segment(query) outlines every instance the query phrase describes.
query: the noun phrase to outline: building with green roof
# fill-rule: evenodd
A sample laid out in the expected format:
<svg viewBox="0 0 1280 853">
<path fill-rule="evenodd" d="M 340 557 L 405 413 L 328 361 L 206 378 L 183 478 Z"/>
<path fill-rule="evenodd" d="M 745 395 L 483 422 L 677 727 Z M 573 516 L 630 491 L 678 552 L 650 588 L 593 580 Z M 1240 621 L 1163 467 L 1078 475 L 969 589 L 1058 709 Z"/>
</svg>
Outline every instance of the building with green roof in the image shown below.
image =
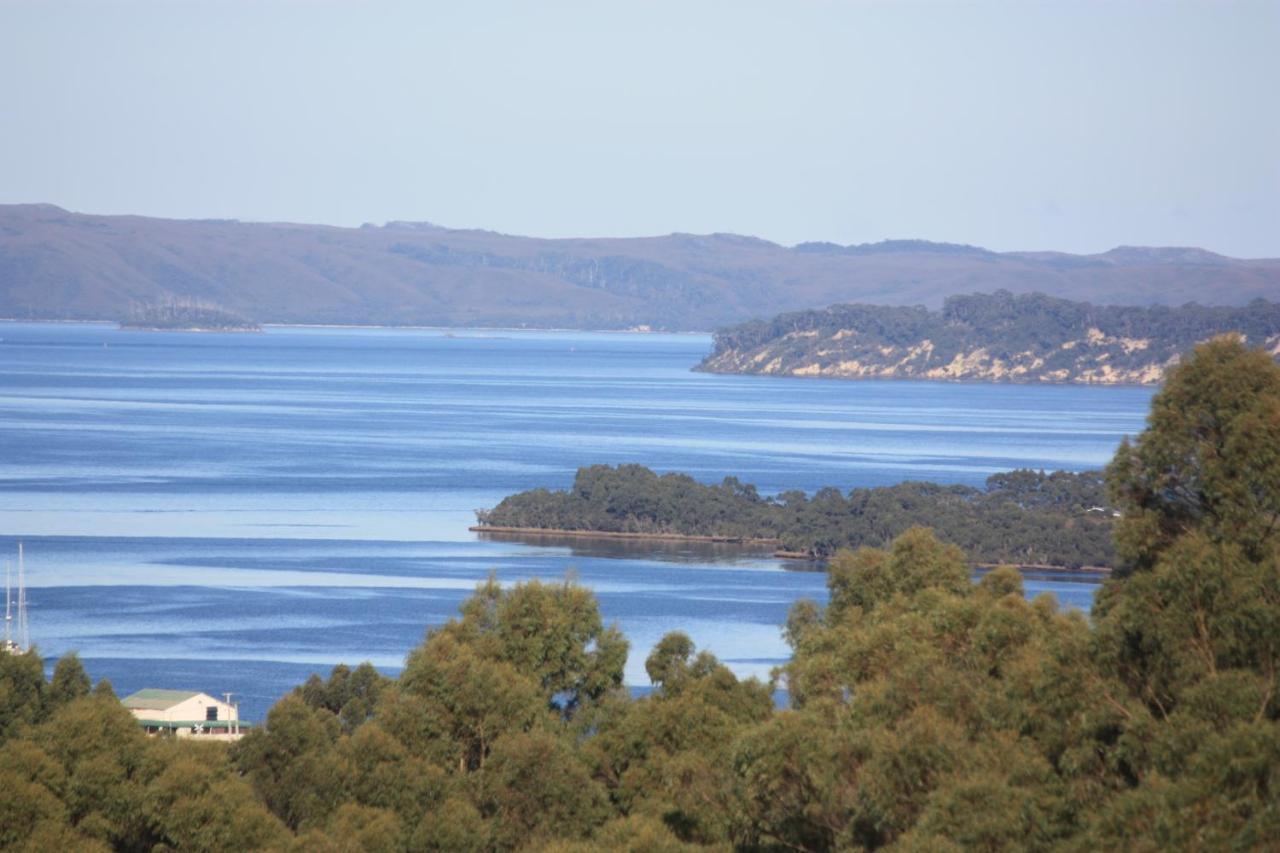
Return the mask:
<svg viewBox="0 0 1280 853">
<path fill-rule="evenodd" d="M 149 688 L 138 691 L 122 700 L 123 705 L 133 713 L 139 724 L 150 734 L 164 734 L 182 737 L 212 737 L 222 740 L 239 738 L 242 732 L 238 712 L 238 706 L 227 701 L 222 701 L 202 692 L 179 690 Z"/>
</svg>

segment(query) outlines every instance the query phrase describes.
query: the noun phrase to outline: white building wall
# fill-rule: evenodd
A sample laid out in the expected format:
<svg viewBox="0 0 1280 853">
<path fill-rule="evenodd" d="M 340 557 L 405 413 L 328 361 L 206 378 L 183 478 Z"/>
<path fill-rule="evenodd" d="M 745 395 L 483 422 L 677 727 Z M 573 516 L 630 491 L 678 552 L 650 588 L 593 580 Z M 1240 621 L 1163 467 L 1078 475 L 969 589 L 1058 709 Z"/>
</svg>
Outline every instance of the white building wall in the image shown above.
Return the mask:
<svg viewBox="0 0 1280 853">
<path fill-rule="evenodd" d="M 143 709 L 130 709 L 136 718 L 143 720 L 155 720 L 167 722 L 201 722 L 206 720 L 207 709 L 212 706 L 217 708 L 217 720 L 223 722 L 236 719 L 236 708 L 205 694 L 197 694 L 190 698 L 163 710 Z"/>
</svg>

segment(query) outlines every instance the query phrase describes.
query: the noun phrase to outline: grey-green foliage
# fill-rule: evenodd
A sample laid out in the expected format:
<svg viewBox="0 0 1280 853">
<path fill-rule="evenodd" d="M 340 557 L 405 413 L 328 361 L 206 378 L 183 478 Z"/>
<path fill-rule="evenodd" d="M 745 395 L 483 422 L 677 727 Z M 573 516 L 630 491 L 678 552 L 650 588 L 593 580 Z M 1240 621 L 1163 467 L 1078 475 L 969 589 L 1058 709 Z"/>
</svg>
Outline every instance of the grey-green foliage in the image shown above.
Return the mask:
<svg viewBox="0 0 1280 853">
<path fill-rule="evenodd" d="M 1122 447 L 1108 475 L 1124 514 L 1116 535 L 1129 570 L 1103 587 L 1095 604 L 1097 666 L 1123 684 L 1137 706 L 1124 721 L 1117 744 L 1127 775 L 1138 781 L 1101 811 L 1095 832 L 1126 845 L 1247 849 L 1280 837 L 1280 539 L 1280 370 L 1267 355 L 1232 339 L 1218 339 L 1197 348 L 1194 357 L 1176 370 L 1154 402 L 1148 428 L 1134 444 Z"/>
<path fill-rule="evenodd" d="M 327 710 L 337 715 L 345 731 L 351 731 L 370 717 L 381 692 L 391 681 L 382 675 L 368 662 L 363 662 L 354 671 L 342 663 L 334 667 L 327 681 L 314 674 L 297 691 L 309 707 Z"/>
<path fill-rule="evenodd" d="M 719 485 L 705 485 L 684 474 L 659 475 L 644 466 L 629 464 L 616 466 L 598 465 L 580 469 L 569 491 L 534 490 L 506 497 L 495 509 L 480 513 L 482 524 L 527 528 L 779 539 L 784 548 L 826 558 L 842 547 L 883 546 L 913 526 L 927 524 L 943 538 L 962 547 L 974 562 L 1106 566 L 1115 560 L 1110 543 L 1111 520 L 1101 474 L 1019 470 L 992 475 L 983 489 L 913 482 L 884 487 L 854 489 L 847 495 L 828 487 L 808 496 L 798 490 L 762 498 L 754 487 L 729 476 Z"/>
<path fill-rule="evenodd" d="M 1117 528 L 1117 543 L 1123 560 L 1137 567 L 1149 566 L 1181 535 L 1195 532 L 1218 542 L 1232 542 L 1244 549 L 1249 558 L 1257 559 L 1273 551 L 1280 536 L 1280 371 L 1264 351 L 1246 348 L 1236 339 L 1223 337 L 1200 346 L 1192 360 L 1172 373 L 1162 391 L 1153 400 L 1147 430 L 1132 443 L 1125 441 L 1108 470 L 1111 493 L 1124 518 Z"/>
<path fill-rule="evenodd" d="M 48 697 L 53 704 L 60 705 L 89 694 L 91 687 L 91 681 L 76 653 L 72 652 L 61 657 L 55 666 L 52 676 Z"/>
<path fill-rule="evenodd" d="M 290 834 L 231 765 L 224 746 L 147 738 L 134 718 L 107 689 L 88 694 L 71 657 L 64 657 L 62 685 L 56 692 L 50 684 L 43 692 L 51 699 L 36 710 L 13 693 L 0 693 L 0 711 L 11 716 L 15 699 L 23 711 L 21 724 L 0 734 L 0 848 L 19 850 L 171 850 L 284 849 Z"/>
</svg>

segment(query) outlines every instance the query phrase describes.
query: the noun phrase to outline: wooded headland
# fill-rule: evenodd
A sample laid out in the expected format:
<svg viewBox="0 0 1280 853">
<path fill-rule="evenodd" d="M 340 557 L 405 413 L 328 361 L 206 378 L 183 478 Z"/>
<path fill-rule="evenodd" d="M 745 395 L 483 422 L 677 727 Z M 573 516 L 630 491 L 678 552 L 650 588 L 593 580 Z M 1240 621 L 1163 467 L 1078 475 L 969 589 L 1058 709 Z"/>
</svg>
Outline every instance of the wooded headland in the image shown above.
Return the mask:
<svg viewBox="0 0 1280 853">
<path fill-rule="evenodd" d="M 1224 334 L 1238 335 L 1251 346 L 1261 346 L 1273 356 L 1280 356 L 1280 303 L 1257 299 L 1243 307 L 1097 305 L 1060 299 L 1037 293 L 1018 295 L 1002 291 L 949 297 L 938 313 L 924 307 L 848 304 L 786 314 L 767 320 L 749 322 L 716 332 L 714 350 L 696 369 L 710 372 L 849 379 L 885 379 L 1157 385 L 1186 352 L 1207 339 Z"/>
<path fill-rule="evenodd" d="M 664 538 L 673 536 L 704 541 L 740 541 L 776 545 L 786 556 L 821 559 L 844 547 L 882 546 L 915 525 L 929 525 L 944 540 L 959 545 L 975 564 L 994 563 L 1072 568 L 1113 566 L 1114 554 L 1110 541 L 1112 518 L 1101 473 L 1013 471 L 991 476 L 983 488 L 915 482 L 886 487 L 854 489 L 846 495 L 836 488 L 824 488 L 810 496 L 796 490 L 765 498 L 754 487 L 729 476 L 720 484 L 706 485 L 678 472 L 660 475 L 641 465 L 599 466 L 580 468 L 570 489 L 561 492 L 538 489 L 509 496 L 492 509 L 478 512 L 477 531 L 514 531 L 603 536 Z"/>
</svg>

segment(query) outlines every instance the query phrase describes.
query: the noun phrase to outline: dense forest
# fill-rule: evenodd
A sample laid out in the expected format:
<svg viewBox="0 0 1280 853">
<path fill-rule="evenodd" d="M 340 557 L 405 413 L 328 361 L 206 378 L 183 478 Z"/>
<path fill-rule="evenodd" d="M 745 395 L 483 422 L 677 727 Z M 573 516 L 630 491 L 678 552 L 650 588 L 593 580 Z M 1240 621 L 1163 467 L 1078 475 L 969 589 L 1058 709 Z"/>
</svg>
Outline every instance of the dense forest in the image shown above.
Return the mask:
<svg viewBox="0 0 1280 853">
<path fill-rule="evenodd" d="M 1206 307 L 1192 303 L 1178 307 L 1101 306 L 1035 294 L 1016 295 L 1004 291 L 949 297 L 939 313 L 918 306 L 836 305 L 826 309 L 783 314 L 771 320 L 750 322 L 716 332 L 714 350 L 697 368 L 713 372 L 860 378 L 1157 384 L 1182 353 L 1217 334 L 1238 333 L 1251 345 L 1266 347 L 1273 355 L 1280 354 L 1280 303 L 1257 299 L 1244 307 Z"/>
<path fill-rule="evenodd" d="M 912 481 L 894 486 L 855 489 L 846 495 L 836 488 L 823 488 L 810 497 L 797 490 L 766 497 L 731 476 L 718 485 L 705 485 L 684 474 L 659 475 L 641 465 L 596 466 L 579 469 L 569 491 L 538 489 L 507 497 L 495 509 L 477 512 L 481 525 L 521 528 L 778 539 L 783 550 L 825 559 L 842 547 L 883 546 L 915 525 L 929 525 L 942 540 L 959 545 L 974 563 L 1110 567 L 1115 560 L 1111 542 L 1111 514 L 1101 473 L 1014 471 L 991 475 L 983 488 Z"/>
<path fill-rule="evenodd" d="M 794 653 L 770 684 L 741 679 L 679 632 L 666 635 L 645 659 L 653 693 L 634 699 L 621 684 L 628 643 L 602 620 L 592 593 L 571 583 L 482 584 L 454 620 L 430 630 L 394 680 L 365 665 L 314 678 L 277 703 L 263 724 L 232 747 L 144 736 L 104 682 L 93 689 L 75 656 L 63 656 L 47 682 L 38 655 L 0 655 L 0 846 L 18 850 L 572 851 L 619 850 L 1059 850 L 1274 849 L 1280 826 L 1280 370 L 1265 353 L 1220 339 L 1198 349 L 1154 399 L 1149 430 L 1121 448 L 1107 472 L 1121 570 L 1104 583 L 1091 615 L 1059 611 L 1050 595 L 1027 601 L 1017 570 L 998 568 L 975 584 L 960 550 L 915 527 L 883 547 L 840 551 L 828 564 L 829 603 L 798 602 L 782 630 Z M 773 686 L 788 690 L 788 708 L 774 708 Z"/>
</svg>

